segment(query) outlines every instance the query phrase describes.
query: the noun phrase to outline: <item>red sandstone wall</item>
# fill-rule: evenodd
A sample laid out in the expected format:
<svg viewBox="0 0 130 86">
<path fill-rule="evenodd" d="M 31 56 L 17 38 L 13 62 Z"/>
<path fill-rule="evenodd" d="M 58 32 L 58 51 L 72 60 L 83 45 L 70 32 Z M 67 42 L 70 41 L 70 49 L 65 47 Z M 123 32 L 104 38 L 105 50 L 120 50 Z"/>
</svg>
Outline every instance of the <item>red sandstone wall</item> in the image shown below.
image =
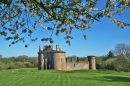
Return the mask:
<svg viewBox="0 0 130 86">
<path fill-rule="evenodd" d="M 54 56 L 54 69 L 59 70 L 66 70 L 66 63 L 65 54 L 63 53 L 55 53 Z"/>
<path fill-rule="evenodd" d="M 89 64 L 87 63 L 66 63 L 66 70 L 88 70 L 89 68 Z"/>
</svg>

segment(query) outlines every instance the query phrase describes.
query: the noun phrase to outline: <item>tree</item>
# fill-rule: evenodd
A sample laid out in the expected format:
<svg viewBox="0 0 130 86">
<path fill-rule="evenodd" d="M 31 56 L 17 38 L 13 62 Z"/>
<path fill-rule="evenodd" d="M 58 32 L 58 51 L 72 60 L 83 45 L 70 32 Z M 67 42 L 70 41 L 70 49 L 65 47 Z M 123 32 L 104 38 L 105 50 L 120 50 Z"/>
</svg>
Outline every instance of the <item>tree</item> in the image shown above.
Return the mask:
<svg viewBox="0 0 130 86">
<path fill-rule="evenodd" d="M 130 57 L 130 45 L 128 44 L 122 44 L 124 43 L 116 45 L 115 50 L 115 54 L 119 56 L 128 57 Z"/>
<path fill-rule="evenodd" d="M 48 41 L 52 44 L 54 42 L 53 37 L 54 32 L 57 36 L 61 33 L 65 33 L 65 37 L 66 43 L 70 44 L 70 40 L 73 39 L 72 32 L 75 28 L 82 32 L 84 38 L 86 39 L 86 35 L 84 32 L 88 29 L 90 28 L 91 24 L 92 24 L 96 21 L 100 22 L 101 18 L 106 17 L 115 24 L 123 28 L 130 25 L 129 23 L 125 22 L 115 18 L 117 14 L 118 15 L 121 14 L 125 9 L 129 9 L 130 5 L 130 1 L 128 0 L 106 0 L 105 4 L 102 8 L 98 8 L 97 6 L 99 1 L 102 1 L 100 0 L 0 0 L 0 14 L 1 12 L 0 19 L 0 35 L 5 39 L 11 42 L 10 46 L 21 41 L 24 42 L 29 42 L 25 39 L 30 39 L 30 43 L 26 43 L 25 47 L 26 47 L 32 42 L 34 42 L 39 39 L 42 41 Z M 43 29 L 40 31 L 48 31 L 51 33 L 50 36 L 44 37 L 35 37 L 34 33 L 36 34 L 38 31 L 38 29 Z"/>
<path fill-rule="evenodd" d="M 114 55 L 112 51 L 109 51 L 108 56 L 106 57 L 110 58 L 114 57 Z"/>
<path fill-rule="evenodd" d="M 17 57 L 19 59 L 17 60 L 24 61 L 28 61 L 29 59 L 29 57 L 25 55 L 21 55 Z"/>
<path fill-rule="evenodd" d="M 3 57 L 0 53 L 0 58 L 2 58 Z"/>
</svg>

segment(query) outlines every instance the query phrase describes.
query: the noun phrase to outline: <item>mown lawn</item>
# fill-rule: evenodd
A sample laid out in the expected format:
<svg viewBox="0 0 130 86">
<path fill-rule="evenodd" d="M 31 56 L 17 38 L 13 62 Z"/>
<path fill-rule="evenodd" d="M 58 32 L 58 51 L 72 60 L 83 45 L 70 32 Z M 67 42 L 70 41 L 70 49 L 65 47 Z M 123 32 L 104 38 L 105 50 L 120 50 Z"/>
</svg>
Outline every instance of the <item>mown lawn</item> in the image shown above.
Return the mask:
<svg viewBox="0 0 130 86">
<path fill-rule="evenodd" d="M 36 69 L 17 69 L 13 70 L 6 70 L 0 71 L 0 86 L 130 86 L 130 73 L 128 72 L 124 72 L 106 71 L 73 71 L 70 72 L 58 71 L 51 70 L 47 71 L 39 71 Z"/>
</svg>

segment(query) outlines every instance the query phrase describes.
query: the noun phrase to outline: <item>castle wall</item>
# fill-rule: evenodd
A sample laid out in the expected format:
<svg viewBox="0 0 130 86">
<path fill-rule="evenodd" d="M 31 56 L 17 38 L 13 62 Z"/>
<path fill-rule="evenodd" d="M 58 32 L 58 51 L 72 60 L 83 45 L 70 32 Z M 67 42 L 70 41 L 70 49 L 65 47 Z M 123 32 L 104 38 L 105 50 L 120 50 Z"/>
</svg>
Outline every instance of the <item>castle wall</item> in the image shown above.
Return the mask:
<svg viewBox="0 0 130 86">
<path fill-rule="evenodd" d="M 59 46 L 57 44 L 56 49 L 57 50 L 53 50 L 52 46 L 45 46 L 43 50 L 39 49 L 41 48 L 39 46 L 38 59 L 38 68 L 39 70 L 44 69 L 48 69 L 63 70 L 87 70 L 91 69 L 92 70 L 96 70 L 96 65 L 95 56 L 88 56 L 88 59 L 85 60 L 81 59 L 78 58 L 74 59 L 71 58 L 70 61 L 66 59 L 68 58 L 65 57 L 65 52 L 61 50 Z"/>
<path fill-rule="evenodd" d="M 56 52 L 55 54 L 54 52 L 54 69 L 57 70 L 65 70 L 66 68 L 66 62 L 65 53 L 60 52 Z"/>
<path fill-rule="evenodd" d="M 68 62 L 70 63 L 66 63 L 66 70 L 89 70 L 89 64 L 84 62 L 72 63 L 74 62 Z"/>
<path fill-rule="evenodd" d="M 38 68 L 39 70 L 44 69 L 44 58 L 43 60 L 44 57 L 42 53 L 40 52 L 38 52 Z"/>
<path fill-rule="evenodd" d="M 53 53 L 49 53 L 51 52 L 47 53 L 44 53 L 45 65 L 45 69 L 53 69 L 54 67 L 54 62 Z"/>
</svg>

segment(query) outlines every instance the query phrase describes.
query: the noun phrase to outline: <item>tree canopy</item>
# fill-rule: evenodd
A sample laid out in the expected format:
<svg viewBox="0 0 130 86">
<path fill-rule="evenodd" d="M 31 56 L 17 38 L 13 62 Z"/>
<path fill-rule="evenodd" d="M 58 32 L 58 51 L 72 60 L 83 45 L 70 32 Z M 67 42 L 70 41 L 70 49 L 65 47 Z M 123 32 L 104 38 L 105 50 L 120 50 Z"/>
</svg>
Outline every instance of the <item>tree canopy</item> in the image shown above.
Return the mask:
<svg viewBox="0 0 130 86">
<path fill-rule="evenodd" d="M 114 57 L 114 53 L 111 51 L 109 51 L 107 57 L 109 58 L 113 58 Z"/>
<path fill-rule="evenodd" d="M 30 39 L 30 42 L 34 42 L 39 39 L 42 41 L 49 41 L 50 43 L 54 43 L 52 35 L 54 35 L 52 34 L 58 35 L 62 33 L 65 33 L 65 37 L 66 43 L 70 44 L 70 40 L 74 37 L 70 34 L 72 33 L 74 29 L 79 29 L 77 30 L 82 31 L 83 36 L 86 40 L 86 35 L 84 31 L 90 28 L 91 24 L 92 24 L 97 21 L 101 21 L 101 18 L 106 17 L 115 24 L 122 28 L 124 28 L 128 26 L 130 26 L 130 21 L 129 23 L 115 18 L 115 15 L 119 15 L 125 10 L 130 8 L 130 1 L 128 0 L 105 0 L 105 3 L 103 7 L 99 7 L 97 6 L 99 1 L 102 1 L 100 0 L 0 0 L 0 35 L 5 39 L 11 42 L 10 46 L 21 41 L 26 43 L 27 45 L 24 46 L 26 47 L 29 45 L 26 42 L 26 39 Z M 38 38 L 33 35 L 35 34 L 40 27 L 43 31 L 47 30 L 51 32 L 48 37 L 44 37 Z"/>
<path fill-rule="evenodd" d="M 130 44 L 126 44 L 122 43 L 117 45 L 116 46 L 114 51 L 115 55 L 125 57 L 130 57 Z"/>
</svg>

